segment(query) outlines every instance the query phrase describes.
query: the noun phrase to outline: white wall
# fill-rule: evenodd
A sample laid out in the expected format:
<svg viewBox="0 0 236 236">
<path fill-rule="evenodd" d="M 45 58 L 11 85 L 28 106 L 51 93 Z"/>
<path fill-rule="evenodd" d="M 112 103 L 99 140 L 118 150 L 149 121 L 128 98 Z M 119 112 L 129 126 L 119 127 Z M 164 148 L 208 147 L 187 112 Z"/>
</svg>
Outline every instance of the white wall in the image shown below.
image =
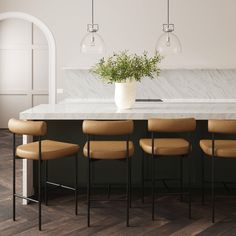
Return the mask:
<svg viewBox="0 0 236 236">
<path fill-rule="evenodd" d="M 235 29 L 236 16 L 235 12 L 236 6 L 236 0 L 171 0 L 171 20 L 176 26 L 176 33 L 180 38 L 183 48 L 183 53 L 179 55 L 169 57 L 165 59 L 161 67 L 165 68 L 236 68 L 236 27 Z M 96 10 L 95 14 L 96 22 L 100 24 L 100 33 L 103 37 L 106 43 L 109 55 L 114 51 L 126 49 L 137 52 L 141 52 L 145 50 L 153 52 L 156 40 L 161 33 L 162 23 L 165 23 L 166 15 L 166 0 L 95 0 Z M 89 64 L 93 64 L 95 60 L 80 53 L 80 42 L 86 31 L 86 25 L 90 20 L 90 0 L 0 0 L 0 11 L 19 11 L 28 13 L 37 17 L 44 21 L 52 31 L 56 39 L 57 49 L 58 85 L 60 88 L 61 80 L 60 67 L 84 67 Z"/>
</svg>

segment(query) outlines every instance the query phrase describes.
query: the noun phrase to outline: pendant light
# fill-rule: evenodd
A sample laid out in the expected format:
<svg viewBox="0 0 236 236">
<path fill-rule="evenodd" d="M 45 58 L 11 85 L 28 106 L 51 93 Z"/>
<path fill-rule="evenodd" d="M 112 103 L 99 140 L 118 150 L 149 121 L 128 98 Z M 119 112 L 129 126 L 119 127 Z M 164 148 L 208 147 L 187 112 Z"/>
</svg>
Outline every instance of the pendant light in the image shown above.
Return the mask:
<svg viewBox="0 0 236 236">
<path fill-rule="evenodd" d="M 101 54 L 105 53 L 105 45 L 103 40 L 101 36 L 97 33 L 99 30 L 99 26 L 98 24 L 94 24 L 94 0 L 91 1 L 92 5 L 92 11 L 91 20 L 91 24 L 87 24 L 87 32 L 88 32 L 84 37 L 81 42 L 80 48 L 82 53 L 95 54 Z"/>
<path fill-rule="evenodd" d="M 169 4 L 169 0 L 167 0 L 167 24 L 163 24 L 163 32 L 164 32 L 159 38 L 156 44 L 156 50 L 160 53 L 164 55 L 166 55 L 180 53 L 182 50 L 180 41 L 177 36 L 173 33 L 174 29 L 174 24 L 170 24 L 170 16 L 169 11 L 170 13 Z"/>
</svg>

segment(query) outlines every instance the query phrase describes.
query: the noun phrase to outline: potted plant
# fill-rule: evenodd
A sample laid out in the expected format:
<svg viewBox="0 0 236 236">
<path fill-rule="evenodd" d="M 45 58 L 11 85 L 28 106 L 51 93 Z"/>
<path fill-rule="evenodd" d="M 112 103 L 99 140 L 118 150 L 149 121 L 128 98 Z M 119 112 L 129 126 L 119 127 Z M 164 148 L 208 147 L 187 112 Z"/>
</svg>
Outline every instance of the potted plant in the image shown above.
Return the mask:
<svg viewBox="0 0 236 236">
<path fill-rule="evenodd" d="M 140 82 L 142 78 L 147 77 L 153 79 L 154 77 L 159 75 L 160 71 L 159 65 L 162 59 L 162 58 L 158 52 L 155 52 L 155 56 L 149 58 L 147 52 L 145 52 L 141 55 L 133 54 L 129 54 L 128 51 L 123 51 L 119 53 L 115 53 L 111 56 L 106 59 L 102 58 L 91 70 L 92 73 L 97 75 L 104 80 L 109 83 L 115 83 L 115 103 L 119 109 L 128 109 L 132 107 L 135 101 L 136 95 L 136 81 Z"/>
</svg>

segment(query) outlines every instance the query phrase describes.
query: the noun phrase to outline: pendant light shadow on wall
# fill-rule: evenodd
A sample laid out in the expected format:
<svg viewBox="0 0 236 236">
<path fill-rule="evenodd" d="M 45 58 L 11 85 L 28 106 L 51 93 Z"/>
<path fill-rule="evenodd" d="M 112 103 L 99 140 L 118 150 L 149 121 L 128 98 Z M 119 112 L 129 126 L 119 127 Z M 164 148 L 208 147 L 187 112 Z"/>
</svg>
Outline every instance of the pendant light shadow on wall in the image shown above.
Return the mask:
<svg viewBox="0 0 236 236">
<path fill-rule="evenodd" d="M 105 52 L 105 44 L 102 38 L 98 33 L 99 29 L 99 25 L 98 24 L 94 24 L 94 0 L 92 0 L 91 3 L 92 3 L 91 8 L 92 6 L 91 24 L 87 24 L 87 32 L 88 32 L 84 37 L 81 42 L 80 48 L 82 53 L 93 54 L 104 54 Z"/>
<path fill-rule="evenodd" d="M 163 24 L 163 32 L 164 32 L 159 38 L 156 44 L 156 50 L 159 51 L 160 54 L 164 55 L 168 55 L 173 54 L 180 53 L 182 50 L 181 44 L 179 38 L 173 33 L 174 29 L 174 24 L 170 24 L 170 7 L 169 0 L 167 0 L 167 24 Z"/>
</svg>

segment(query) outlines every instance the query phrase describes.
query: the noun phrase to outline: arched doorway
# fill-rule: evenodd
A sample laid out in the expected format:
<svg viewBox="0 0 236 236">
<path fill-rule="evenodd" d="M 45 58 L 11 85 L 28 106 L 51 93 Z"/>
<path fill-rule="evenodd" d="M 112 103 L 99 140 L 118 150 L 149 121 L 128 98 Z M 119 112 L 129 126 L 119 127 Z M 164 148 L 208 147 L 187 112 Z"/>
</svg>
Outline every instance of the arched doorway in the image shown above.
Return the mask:
<svg viewBox="0 0 236 236">
<path fill-rule="evenodd" d="M 31 15 L 21 12 L 3 12 L 5 13 L 0 13 L 0 21 L 10 19 L 19 19 L 31 22 L 37 26 L 43 33 L 48 43 L 49 69 L 49 76 L 48 74 L 49 82 L 49 103 L 51 104 L 55 104 L 56 102 L 56 51 L 55 40 L 52 33 L 44 22 L 37 18 Z"/>
</svg>

